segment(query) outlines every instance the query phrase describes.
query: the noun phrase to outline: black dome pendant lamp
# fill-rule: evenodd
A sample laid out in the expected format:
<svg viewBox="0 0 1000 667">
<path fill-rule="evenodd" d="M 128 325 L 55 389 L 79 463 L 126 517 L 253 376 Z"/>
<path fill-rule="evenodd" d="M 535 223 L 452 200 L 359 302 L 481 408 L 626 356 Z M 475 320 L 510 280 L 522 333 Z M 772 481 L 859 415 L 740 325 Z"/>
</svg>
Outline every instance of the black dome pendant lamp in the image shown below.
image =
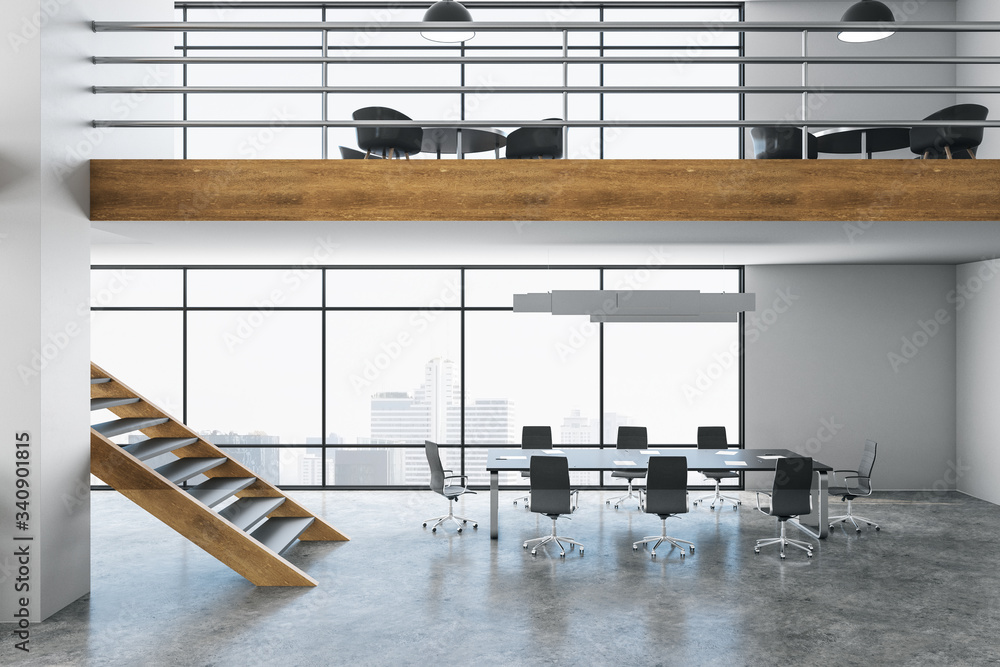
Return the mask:
<svg viewBox="0 0 1000 667">
<path fill-rule="evenodd" d="M 426 12 L 423 18 L 424 22 L 455 21 L 472 22 L 472 17 L 468 9 L 456 0 L 437 0 Z M 456 43 L 471 40 L 475 35 L 474 31 L 429 31 L 420 33 L 424 38 L 433 41 L 445 43 Z"/>
<path fill-rule="evenodd" d="M 843 22 L 859 22 L 894 23 L 894 16 L 892 10 L 879 0 L 859 0 L 846 11 L 841 20 Z M 841 41 L 856 43 L 876 41 L 886 38 L 894 34 L 894 31 L 856 31 L 844 30 L 837 35 Z"/>
</svg>

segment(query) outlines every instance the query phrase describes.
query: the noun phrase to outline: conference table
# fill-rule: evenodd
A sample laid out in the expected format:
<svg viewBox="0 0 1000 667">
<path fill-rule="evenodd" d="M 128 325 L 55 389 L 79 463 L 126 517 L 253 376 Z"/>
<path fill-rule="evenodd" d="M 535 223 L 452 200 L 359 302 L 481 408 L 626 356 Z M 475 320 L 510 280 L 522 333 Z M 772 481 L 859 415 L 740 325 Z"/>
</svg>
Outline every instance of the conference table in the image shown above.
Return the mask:
<svg viewBox="0 0 1000 667">
<path fill-rule="evenodd" d="M 494 150 L 495 156 L 499 160 L 499 149 L 506 145 L 506 136 L 503 131 L 493 128 L 430 127 L 423 128 L 422 152 L 435 154 L 438 160 L 442 154 L 455 154 L 459 159 L 463 159 L 465 154 Z"/>
<path fill-rule="evenodd" d="M 831 128 L 815 132 L 817 139 L 818 152 L 834 154 L 865 154 L 868 159 L 872 159 L 873 153 L 897 150 L 910 147 L 909 133 L 910 127 L 847 127 Z"/>
<path fill-rule="evenodd" d="M 566 456 L 571 471 L 612 471 L 646 469 L 650 456 L 686 456 L 689 470 L 705 472 L 740 471 L 774 471 L 776 458 L 802 456 L 786 449 L 699 449 L 695 447 L 653 446 L 648 449 L 584 448 L 568 447 L 545 450 L 537 449 L 505 448 L 489 449 L 486 467 L 490 474 L 490 533 L 492 539 L 499 539 L 499 472 L 530 471 L 530 456 Z M 829 466 L 813 460 L 814 477 L 812 488 L 814 512 L 789 522 L 810 536 L 821 539 L 828 535 L 828 475 L 833 469 Z"/>
</svg>

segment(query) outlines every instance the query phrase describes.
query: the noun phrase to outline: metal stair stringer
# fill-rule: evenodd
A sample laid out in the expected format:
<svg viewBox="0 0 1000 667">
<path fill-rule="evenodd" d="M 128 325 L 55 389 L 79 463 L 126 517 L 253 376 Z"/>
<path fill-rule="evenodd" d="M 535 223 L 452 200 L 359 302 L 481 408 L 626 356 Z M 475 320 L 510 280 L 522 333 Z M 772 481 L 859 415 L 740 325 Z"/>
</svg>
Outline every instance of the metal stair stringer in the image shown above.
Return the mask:
<svg viewBox="0 0 1000 667">
<path fill-rule="evenodd" d="M 116 445 L 98 429 L 117 431 L 110 423 L 91 427 L 91 469 L 95 475 L 257 586 L 315 586 L 317 582 L 283 558 L 279 552 L 296 539 L 307 541 L 347 541 L 347 537 L 288 497 L 284 493 L 230 457 L 223 451 L 141 396 L 96 365 L 91 364 L 92 404 L 109 410 L 122 420 L 135 420 L 140 432 L 152 439 L 159 439 L 167 444 L 188 443 L 170 452 L 179 458 L 226 459 L 221 465 L 216 461 L 201 473 L 209 478 L 205 486 L 232 487 L 238 500 L 220 513 L 199 499 L 193 489 L 185 490 L 132 454 L 137 447 Z M 241 507 L 236 503 L 266 511 L 264 524 L 237 522 L 232 514 Z M 138 398 L 135 402 L 94 401 L 94 399 Z M 252 533 L 244 532 L 253 524 L 259 525 Z M 258 498 L 269 499 L 266 503 L 253 501 Z"/>
</svg>

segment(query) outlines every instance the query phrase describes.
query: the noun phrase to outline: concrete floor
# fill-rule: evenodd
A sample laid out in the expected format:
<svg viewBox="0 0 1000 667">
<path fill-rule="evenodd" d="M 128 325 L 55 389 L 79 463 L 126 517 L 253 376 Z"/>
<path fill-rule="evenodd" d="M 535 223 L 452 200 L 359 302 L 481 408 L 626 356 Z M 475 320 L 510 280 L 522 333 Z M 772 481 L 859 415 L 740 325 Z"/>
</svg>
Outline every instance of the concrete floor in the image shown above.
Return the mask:
<svg viewBox="0 0 1000 667">
<path fill-rule="evenodd" d="M 428 492 L 299 492 L 292 495 L 353 539 L 347 543 L 299 543 L 286 554 L 320 583 L 315 589 L 258 589 L 114 492 L 93 493 L 92 593 L 32 629 L 29 657 L 12 648 L 11 625 L 0 625 L 0 665 L 356 665 L 725 665 L 1000 665 L 1000 507 L 956 493 L 884 493 L 855 502 L 855 511 L 882 524 L 881 532 L 838 529 L 816 547 L 812 560 L 797 550 L 780 562 L 775 546 L 753 554 L 754 539 L 776 534 L 775 520 L 755 512 L 748 492 L 740 511 L 699 508 L 668 522 L 668 534 L 695 542 L 696 553 L 684 559 L 663 546 L 654 562 L 647 551 L 632 552 L 631 541 L 660 532 L 659 519 L 634 510 L 606 508 L 602 492 L 585 492 L 573 521 L 559 520 L 559 531 L 585 543 L 585 556 L 571 550 L 563 560 L 554 547 L 534 558 L 521 548 L 521 540 L 549 532 L 549 520 L 512 505 L 515 492 L 501 494 L 500 541 L 489 540 L 487 492 L 463 498 L 456 513 L 480 520 L 479 529 L 457 534 L 452 526 L 433 534 L 420 522 L 447 510 L 445 499 Z M 833 514 L 843 506 L 833 498 Z"/>
</svg>

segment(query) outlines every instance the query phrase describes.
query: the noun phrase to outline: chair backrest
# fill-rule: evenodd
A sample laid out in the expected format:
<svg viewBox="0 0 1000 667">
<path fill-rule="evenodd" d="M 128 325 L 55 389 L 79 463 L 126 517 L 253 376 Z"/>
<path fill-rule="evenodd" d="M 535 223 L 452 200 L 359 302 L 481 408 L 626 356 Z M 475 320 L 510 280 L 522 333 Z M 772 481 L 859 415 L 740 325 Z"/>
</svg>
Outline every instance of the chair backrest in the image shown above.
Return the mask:
<svg viewBox="0 0 1000 667">
<path fill-rule="evenodd" d="M 563 155 L 563 131 L 561 127 L 524 127 L 513 131 L 507 136 L 505 156 L 509 159 L 545 157 L 555 159 L 561 159 Z M 561 118 L 547 118 L 546 121 L 561 121 Z"/>
<path fill-rule="evenodd" d="M 431 490 L 443 495 L 444 489 L 444 473 L 442 464 L 439 453 L 438 445 L 431 441 L 425 440 L 425 452 L 430 472 L 430 486 Z"/>
<path fill-rule="evenodd" d="M 647 430 L 646 426 L 619 426 L 618 430 L 617 445 L 617 449 L 633 449 L 646 447 L 648 443 Z"/>
<path fill-rule="evenodd" d="M 657 514 L 662 516 L 687 512 L 687 478 L 688 474 L 686 457 L 666 456 L 654 456 L 649 458 L 646 478 L 645 511 L 652 514 Z"/>
<path fill-rule="evenodd" d="M 771 499 L 772 507 L 771 514 L 783 518 L 811 513 L 811 488 L 813 472 L 813 461 L 811 457 L 788 457 L 781 459 L 777 459 Z"/>
<path fill-rule="evenodd" d="M 699 449 L 725 449 L 728 447 L 726 427 L 722 426 L 699 426 L 697 433 L 697 445 Z"/>
<path fill-rule="evenodd" d="M 913 127 L 910 131 L 910 146 L 912 153 L 923 154 L 929 151 L 935 155 L 943 154 L 945 146 L 958 150 L 975 148 L 981 144 L 984 134 L 984 127 L 936 126 Z M 944 108 L 927 116 L 923 120 L 985 120 L 988 115 L 988 108 L 978 104 L 959 104 Z"/>
<path fill-rule="evenodd" d="M 423 130 L 419 127 L 388 127 L 366 126 L 357 128 L 358 146 L 364 150 L 381 150 L 391 148 L 411 155 L 420 152 L 423 135 Z M 353 119 L 370 121 L 383 120 L 413 120 L 396 110 L 384 107 L 366 107 L 353 112 Z"/>
<path fill-rule="evenodd" d="M 531 501 L 529 507 L 532 512 L 549 515 L 569 514 L 571 510 L 570 483 L 567 457 L 547 456 L 532 456 L 529 461 Z"/>
<path fill-rule="evenodd" d="M 551 448 L 552 442 L 552 432 L 550 426 L 522 426 L 522 432 L 521 445 L 522 449 L 546 449 Z"/>
<path fill-rule="evenodd" d="M 802 129 L 793 125 L 783 127 L 755 127 L 751 129 L 751 135 L 753 142 L 753 148 L 756 159 L 797 159 L 802 157 Z M 816 159 L 818 155 L 818 139 L 810 132 L 808 140 L 808 159 Z"/>
<path fill-rule="evenodd" d="M 877 448 L 877 443 L 869 439 L 866 442 L 865 447 L 858 470 L 859 479 L 856 481 L 862 493 L 868 493 L 871 491 L 870 478 L 876 456 Z"/>
</svg>

